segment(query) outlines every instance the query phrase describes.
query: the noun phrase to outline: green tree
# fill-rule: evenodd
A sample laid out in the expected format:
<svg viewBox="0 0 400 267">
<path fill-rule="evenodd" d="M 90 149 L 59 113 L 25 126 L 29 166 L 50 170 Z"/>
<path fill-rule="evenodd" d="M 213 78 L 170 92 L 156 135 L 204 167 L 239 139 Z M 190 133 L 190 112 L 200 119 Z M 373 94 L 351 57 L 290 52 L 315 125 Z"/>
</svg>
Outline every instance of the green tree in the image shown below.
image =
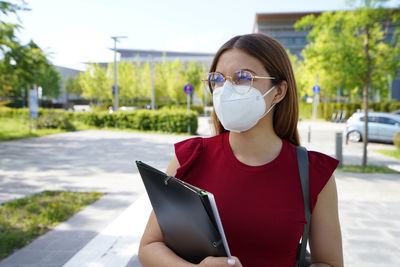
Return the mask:
<svg viewBox="0 0 400 267">
<path fill-rule="evenodd" d="M 131 62 L 126 61 L 122 61 L 117 64 L 118 79 L 119 93 L 119 102 L 122 103 L 132 102 L 133 99 L 138 97 L 139 93 L 139 75 L 138 71 L 139 69 L 138 65 Z M 107 74 L 110 78 L 112 80 L 112 84 L 114 84 L 114 63 L 108 64 Z"/>
<path fill-rule="evenodd" d="M 138 93 L 137 97 L 140 99 L 150 99 L 151 97 L 151 81 L 152 77 L 151 72 L 151 66 L 149 62 L 145 62 L 147 63 L 144 63 L 139 66 L 139 70 Z"/>
<path fill-rule="evenodd" d="M 339 85 L 353 93 L 359 94 L 362 87 L 365 117 L 367 118 L 368 110 L 368 98 L 369 90 L 386 90 L 389 75 L 393 77 L 400 66 L 398 56 L 400 52 L 397 35 L 394 42 L 385 42 L 386 38 L 383 23 L 393 11 L 379 7 L 380 1 L 372 1 L 364 0 L 361 8 L 351 11 L 325 12 L 317 17 L 313 15 L 307 16 L 296 23 L 296 29 L 311 29 L 308 38 L 310 42 L 304 50 L 305 69 L 323 72 L 326 80 L 325 89 L 332 94 Z M 367 162 L 367 138 L 364 138 L 364 152 L 361 166 L 365 167 Z M 364 136 L 368 135 L 367 121 L 365 119 Z"/>
<path fill-rule="evenodd" d="M 189 62 L 185 71 L 185 77 L 186 83 L 189 83 L 193 85 L 194 89 L 194 94 L 196 94 L 200 99 L 204 99 L 205 91 L 201 80 L 205 75 L 205 66 L 199 64 L 195 62 Z"/>
<path fill-rule="evenodd" d="M 5 1 L 0 1 L 0 98 L 4 98 L 12 96 L 12 92 L 15 83 L 17 79 L 16 75 L 10 69 L 10 65 L 16 64 L 13 62 L 7 62 L 4 55 L 14 48 L 19 46 L 19 43 L 16 37 L 16 31 L 20 29 L 20 25 L 6 22 L 4 18 L 11 14 L 16 14 L 22 7 L 12 3 Z"/>
<path fill-rule="evenodd" d="M 155 99 L 156 103 L 168 102 L 169 100 L 167 89 L 168 87 L 168 82 L 169 74 L 168 76 L 169 69 L 170 67 L 168 62 L 166 62 L 165 57 L 162 61 L 157 63 L 153 63 L 154 73 L 154 83 Z"/>
<path fill-rule="evenodd" d="M 60 94 L 60 84 L 61 80 L 59 71 L 52 65 L 48 64 L 47 64 L 40 66 L 40 71 L 38 72 L 38 76 L 35 82 L 38 86 L 42 87 L 43 90 L 42 95 L 51 98 L 57 98 Z"/>
<path fill-rule="evenodd" d="M 185 71 L 183 63 L 178 60 L 174 60 L 176 61 L 171 62 L 168 64 L 169 68 L 167 72 L 167 89 L 168 97 L 177 104 L 182 103 L 186 101 L 186 96 L 183 91 L 183 87 L 187 83 L 185 75 Z"/>
<path fill-rule="evenodd" d="M 111 78 L 107 74 L 107 70 L 98 64 L 90 64 L 84 73 L 79 74 L 79 84 L 82 90 L 82 96 L 90 101 L 91 104 L 100 104 L 107 100 L 112 100 L 112 93 L 111 88 L 112 82 Z"/>
<path fill-rule="evenodd" d="M 34 84 L 43 88 L 43 95 L 49 97 L 58 97 L 60 92 L 60 77 L 58 72 L 48 60 L 43 50 L 32 41 L 31 41 L 26 45 L 19 45 L 4 53 L 4 57 L 3 64 L 5 73 L 8 73 L 9 77 L 14 76 L 12 85 L 13 89 L 10 95 L 18 95 L 23 90 L 33 88 Z"/>
<path fill-rule="evenodd" d="M 1 14 L 6 15 L 13 14 L 17 14 L 17 11 L 24 10 L 28 10 L 30 9 L 26 7 L 26 3 L 23 1 L 19 1 L 22 3 L 20 4 L 12 3 L 8 1 L 0 1 L 0 16 Z"/>
<path fill-rule="evenodd" d="M 70 76 L 68 76 L 64 83 L 64 87 L 65 91 L 69 94 L 81 95 L 82 93 L 82 89 L 79 82 L 79 75 L 78 75 L 74 77 Z"/>
<path fill-rule="evenodd" d="M 305 73 L 304 68 L 304 61 L 298 58 L 297 55 L 291 53 L 290 50 L 287 50 L 287 53 L 291 62 L 293 69 L 294 74 L 296 81 L 297 87 L 299 94 L 300 97 L 304 97 L 307 93 L 308 96 L 310 92 L 307 89 L 307 85 L 305 82 L 307 79 L 304 78 Z"/>
<path fill-rule="evenodd" d="M 69 101 L 69 96 L 70 94 L 81 95 L 82 93 L 82 89 L 79 83 L 79 73 L 76 77 L 68 76 L 64 82 L 63 88 L 66 95 L 66 103 L 65 108 L 68 109 L 69 109 L 70 106 Z"/>
<path fill-rule="evenodd" d="M 15 34 L 21 26 L 17 24 L 7 23 L 0 16 L 0 97 L 13 97 L 21 95 L 21 90 L 30 89 L 35 85 L 43 87 L 43 95 L 50 97 L 57 97 L 59 93 L 60 78 L 58 73 L 47 58 L 47 56 L 41 48 L 37 44 L 32 41 L 25 45 L 21 45 Z M 17 15 L 17 11 L 22 10 L 29 10 L 23 5 L 18 5 L 5 1 L 0 1 L 0 14 L 6 15 L 13 14 Z"/>
</svg>

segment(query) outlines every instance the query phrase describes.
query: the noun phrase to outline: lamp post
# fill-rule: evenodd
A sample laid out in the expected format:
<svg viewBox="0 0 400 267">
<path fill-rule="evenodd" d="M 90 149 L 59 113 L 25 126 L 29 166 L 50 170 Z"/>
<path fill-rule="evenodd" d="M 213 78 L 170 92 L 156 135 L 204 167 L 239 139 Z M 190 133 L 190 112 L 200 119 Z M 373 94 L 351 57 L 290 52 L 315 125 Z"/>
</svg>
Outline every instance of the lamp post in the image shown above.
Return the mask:
<svg viewBox="0 0 400 267">
<path fill-rule="evenodd" d="M 119 92 L 117 76 L 117 53 L 116 44 L 118 41 L 118 39 L 124 38 L 128 38 L 125 36 L 113 36 L 111 37 L 114 41 L 114 111 L 116 112 L 118 111 L 119 103 Z"/>
</svg>

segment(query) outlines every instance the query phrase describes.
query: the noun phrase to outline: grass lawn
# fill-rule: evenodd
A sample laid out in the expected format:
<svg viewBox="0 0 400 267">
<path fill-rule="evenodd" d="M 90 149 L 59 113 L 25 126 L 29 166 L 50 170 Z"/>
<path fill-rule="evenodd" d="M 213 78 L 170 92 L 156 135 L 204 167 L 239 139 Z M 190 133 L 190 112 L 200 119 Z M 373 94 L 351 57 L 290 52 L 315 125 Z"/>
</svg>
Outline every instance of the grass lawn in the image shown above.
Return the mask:
<svg viewBox="0 0 400 267">
<path fill-rule="evenodd" d="M 385 166 L 371 165 L 367 165 L 366 168 L 363 168 L 359 165 L 346 165 L 340 168 L 337 168 L 337 171 L 344 172 L 366 173 L 373 173 L 392 174 L 400 174 L 400 173 Z"/>
<path fill-rule="evenodd" d="M 59 133 L 63 130 L 55 129 L 38 129 L 40 130 L 33 129 L 32 132 L 29 128 L 29 120 L 22 118 L 0 118 L 0 141 L 4 141 L 9 140 L 22 138 L 42 136 L 45 135 Z M 32 124 L 34 121 L 32 119 Z"/>
<path fill-rule="evenodd" d="M 8 140 L 24 138 L 32 137 L 36 137 L 64 132 L 67 130 L 45 128 L 39 129 L 35 129 L 29 130 L 29 119 L 20 117 L 21 118 L 8 118 L 0 117 L 0 142 Z M 74 122 L 74 124 L 78 130 L 90 129 L 91 128 L 83 124 L 84 123 Z M 32 119 L 32 124 L 34 124 L 36 120 Z"/>
<path fill-rule="evenodd" d="M 103 193 L 93 192 L 89 193 L 57 191 L 45 191 L 39 194 L 5 203 L 0 206 L 0 260 L 6 257 L 16 249 L 21 248 L 28 244 L 39 236 L 47 232 L 76 213 L 103 196 Z"/>
<path fill-rule="evenodd" d="M 381 153 L 385 155 L 393 157 L 397 159 L 400 159 L 400 148 L 395 149 L 397 150 L 378 150 L 377 152 Z"/>
</svg>

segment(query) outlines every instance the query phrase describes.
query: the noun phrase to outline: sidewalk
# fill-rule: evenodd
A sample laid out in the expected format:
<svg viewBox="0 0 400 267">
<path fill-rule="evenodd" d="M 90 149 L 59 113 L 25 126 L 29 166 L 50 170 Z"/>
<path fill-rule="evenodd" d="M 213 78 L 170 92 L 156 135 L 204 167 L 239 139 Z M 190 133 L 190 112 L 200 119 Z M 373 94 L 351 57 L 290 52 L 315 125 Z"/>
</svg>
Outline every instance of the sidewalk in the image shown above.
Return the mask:
<svg viewBox="0 0 400 267">
<path fill-rule="evenodd" d="M 137 267 L 141 266 L 137 259 L 137 251 L 142 233 L 152 208 L 145 193 L 139 196 L 132 204 L 128 204 L 132 198 L 109 194 L 44 236 L 0 262 L 0 267 L 13 266 L 41 266 L 45 267 L 56 266 L 74 267 L 87 266 L 95 267 L 106 266 L 120 266 Z M 398 193 L 400 189 L 400 178 L 396 175 L 358 175 L 336 172 L 336 176 L 339 198 L 339 207 L 342 230 L 345 266 L 399 266 L 400 244 L 400 197 Z"/>
<path fill-rule="evenodd" d="M 0 262 L 0 267 L 9 266 L 114 266 L 140 266 L 137 259 L 137 248 L 151 208 L 133 161 L 139 159 L 164 170 L 173 154 L 173 143 L 188 138 L 188 136 L 101 131 L 86 131 L 0 143 L 0 202 L 49 189 L 63 189 L 83 191 L 94 190 L 108 193 L 107 195 L 32 243 Z M 400 179 L 399 175 L 355 174 L 335 172 L 339 196 L 339 207 L 342 229 L 345 262 L 345 266 L 395 266 L 400 264 Z M 324 145 L 321 150 L 328 150 L 330 146 Z M 207 128 L 201 123 L 200 131 Z M 371 151 L 371 159 L 375 159 Z"/>
</svg>

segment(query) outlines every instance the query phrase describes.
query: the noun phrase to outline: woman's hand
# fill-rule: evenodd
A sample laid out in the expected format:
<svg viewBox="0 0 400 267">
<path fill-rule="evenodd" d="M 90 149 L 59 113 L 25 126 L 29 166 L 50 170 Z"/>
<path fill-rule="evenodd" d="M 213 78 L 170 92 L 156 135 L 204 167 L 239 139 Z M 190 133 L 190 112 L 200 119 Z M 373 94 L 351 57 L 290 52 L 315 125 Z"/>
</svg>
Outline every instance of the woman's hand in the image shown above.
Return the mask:
<svg viewBox="0 0 400 267">
<path fill-rule="evenodd" d="M 229 257 L 231 258 L 223 257 L 212 257 L 210 256 L 206 258 L 205 259 L 197 265 L 200 267 L 243 267 L 242 265 L 237 257 Z"/>
</svg>

